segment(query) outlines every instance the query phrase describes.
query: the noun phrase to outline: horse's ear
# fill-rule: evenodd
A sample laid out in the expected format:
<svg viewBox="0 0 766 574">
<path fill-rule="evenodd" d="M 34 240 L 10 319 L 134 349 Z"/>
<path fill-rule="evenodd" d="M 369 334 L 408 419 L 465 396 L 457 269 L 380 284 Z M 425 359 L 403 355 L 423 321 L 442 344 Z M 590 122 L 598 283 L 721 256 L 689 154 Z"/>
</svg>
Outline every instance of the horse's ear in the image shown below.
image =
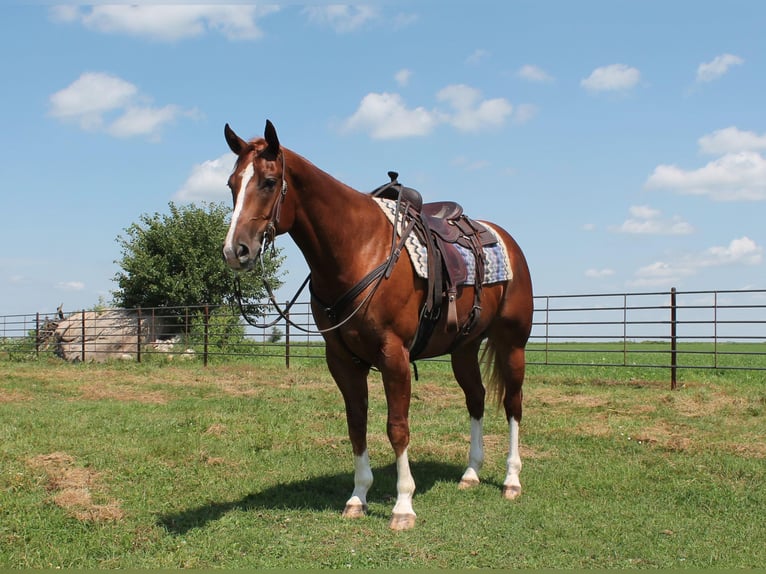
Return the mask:
<svg viewBox="0 0 766 574">
<path fill-rule="evenodd" d="M 234 132 L 230 127 L 228 123 L 226 123 L 224 130 L 225 139 L 231 151 L 237 155 L 240 155 L 247 145 L 247 143 Z"/>
<path fill-rule="evenodd" d="M 264 138 L 267 144 L 267 148 L 260 155 L 271 161 L 277 160 L 276 159 L 280 149 L 280 145 L 276 130 L 271 121 L 267 119 L 264 134 Z"/>
</svg>

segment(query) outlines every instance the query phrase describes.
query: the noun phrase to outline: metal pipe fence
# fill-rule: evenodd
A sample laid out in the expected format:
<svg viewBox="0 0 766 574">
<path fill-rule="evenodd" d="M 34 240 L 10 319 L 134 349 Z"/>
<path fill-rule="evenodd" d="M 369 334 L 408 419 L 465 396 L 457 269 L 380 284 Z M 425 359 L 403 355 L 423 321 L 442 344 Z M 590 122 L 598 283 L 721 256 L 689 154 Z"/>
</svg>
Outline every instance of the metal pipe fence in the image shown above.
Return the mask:
<svg viewBox="0 0 766 574">
<path fill-rule="evenodd" d="M 528 365 L 579 367 L 627 367 L 669 370 L 671 386 L 675 387 L 679 369 L 704 369 L 766 371 L 766 290 L 676 291 L 665 292 L 556 295 L 536 296 L 533 328 L 527 350 Z M 323 338 L 317 333 L 306 333 L 290 324 L 309 330 L 315 329 L 309 302 L 297 302 L 290 311 L 290 323 L 280 319 L 272 328 L 257 329 L 244 324 L 235 308 L 203 306 L 176 308 L 80 310 L 68 313 L 42 313 L 0 316 L 0 359 L 27 358 L 54 355 L 72 361 L 132 360 L 141 362 L 157 356 L 165 360 L 224 360 L 256 356 L 281 358 L 289 368 L 291 359 L 323 359 Z M 271 305 L 261 305 L 261 319 L 267 324 L 279 316 Z"/>
<path fill-rule="evenodd" d="M 747 370 L 766 371 L 766 290 L 680 291 L 673 289 L 669 292 L 536 296 L 535 319 L 527 356 L 529 364 L 568 366 L 598 366 L 666 369 L 670 371 L 671 387 L 675 388 L 678 370 L 686 369 Z"/>
</svg>

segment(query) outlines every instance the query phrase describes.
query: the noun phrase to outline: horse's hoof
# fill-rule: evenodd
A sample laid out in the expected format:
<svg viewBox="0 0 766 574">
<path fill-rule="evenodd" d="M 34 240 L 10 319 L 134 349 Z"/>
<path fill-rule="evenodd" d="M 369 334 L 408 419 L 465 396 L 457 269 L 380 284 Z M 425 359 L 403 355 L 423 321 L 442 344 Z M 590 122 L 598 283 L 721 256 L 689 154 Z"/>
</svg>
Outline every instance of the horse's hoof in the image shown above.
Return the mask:
<svg viewBox="0 0 766 574">
<path fill-rule="evenodd" d="M 359 518 L 366 516 L 367 509 L 367 505 L 355 504 L 349 504 L 345 506 L 342 515 L 343 518 L 348 518 L 352 519 Z"/>
<path fill-rule="evenodd" d="M 515 500 L 521 493 L 521 485 L 504 485 L 502 489 L 502 494 L 505 499 L 510 500 Z"/>
<path fill-rule="evenodd" d="M 468 479 L 462 478 L 458 486 L 459 490 L 464 490 L 476 487 L 481 483 L 478 479 Z"/>
<path fill-rule="evenodd" d="M 393 514 L 391 520 L 389 524 L 389 528 L 396 531 L 408 530 L 413 528 L 415 526 L 416 516 L 415 514 Z"/>
</svg>

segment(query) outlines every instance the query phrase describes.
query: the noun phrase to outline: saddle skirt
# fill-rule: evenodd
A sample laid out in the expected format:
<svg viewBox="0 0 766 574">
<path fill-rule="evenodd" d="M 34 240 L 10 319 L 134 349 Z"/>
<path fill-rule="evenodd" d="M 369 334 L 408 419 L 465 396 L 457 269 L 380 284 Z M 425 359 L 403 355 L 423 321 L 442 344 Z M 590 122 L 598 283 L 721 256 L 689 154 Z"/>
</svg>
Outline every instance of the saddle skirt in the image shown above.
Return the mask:
<svg viewBox="0 0 766 574">
<path fill-rule="evenodd" d="M 491 226 L 484 225 L 494 241 L 483 241 L 483 250 L 484 268 L 483 285 L 512 280 L 512 271 L 509 258 L 504 244 Z M 405 246 L 410 256 L 416 274 L 423 279 L 428 279 L 428 249 L 416 234 L 412 233 L 405 238 Z M 456 278 L 456 283 L 462 285 L 474 285 L 476 277 L 476 262 L 471 250 L 458 244 L 452 244 L 465 263 L 465 276 Z M 373 198 L 393 225 L 395 218 L 396 206 L 397 202 L 395 200 L 377 197 Z M 403 229 L 403 223 L 400 217 L 397 232 L 400 236 Z"/>
</svg>

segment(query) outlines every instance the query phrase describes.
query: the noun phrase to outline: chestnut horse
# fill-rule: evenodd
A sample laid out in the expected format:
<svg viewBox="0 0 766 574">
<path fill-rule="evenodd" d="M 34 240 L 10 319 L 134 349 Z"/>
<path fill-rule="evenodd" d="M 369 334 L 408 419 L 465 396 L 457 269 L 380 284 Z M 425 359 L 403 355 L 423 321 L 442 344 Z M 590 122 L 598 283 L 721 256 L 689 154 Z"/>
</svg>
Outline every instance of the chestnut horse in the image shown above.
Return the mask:
<svg viewBox="0 0 766 574">
<path fill-rule="evenodd" d="M 337 301 L 391 255 L 393 226 L 373 198 L 342 183 L 280 144 L 274 126 L 267 120 L 264 137 L 245 142 L 226 124 L 225 139 L 238 160 L 228 182 L 233 198 L 234 210 L 222 254 L 233 270 L 249 270 L 255 265 L 263 248 L 276 234 L 288 233 L 303 253 L 310 269 L 313 317 L 326 342 L 326 363 L 343 396 L 354 462 L 354 488 L 343 512 L 344 517 L 362 517 L 367 511 L 367 492 L 374 481 L 367 451 L 368 393 L 367 375 L 372 367 L 380 371 L 388 406 L 387 434 L 396 456 L 397 496 L 389 527 L 400 531 L 414 526 L 416 517 L 412 503 L 415 486 L 408 460 L 409 429 L 408 416 L 411 397 L 410 349 L 418 329 L 421 308 L 425 300 L 426 280 L 416 275 L 406 249 L 387 277 L 360 289 L 337 319 L 328 317 L 324 303 Z M 481 342 L 488 340 L 482 360 L 490 367 L 488 385 L 504 408 L 509 424 L 509 448 L 502 496 L 512 500 L 520 494 L 519 424 L 522 417 L 522 387 L 525 371 L 525 347 L 532 327 L 533 299 L 530 275 L 524 255 L 514 239 L 497 225 L 481 222 L 492 229 L 505 245 L 512 272 L 512 280 L 484 285 L 481 294 L 481 314 L 468 334 L 446 328 L 446 308 L 419 358 L 450 354 L 453 373 L 464 393 L 470 420 L 470 443 L 468 465 L 459 483 L 462 489 L 478 484 L 483 458 L 482 426 L 485 398 L 479 355 Z M 457 312 L 461 326 L 467 322 L 474 304 L 474 286 L 463 286 L 458 289 Z"/>
</svg>

